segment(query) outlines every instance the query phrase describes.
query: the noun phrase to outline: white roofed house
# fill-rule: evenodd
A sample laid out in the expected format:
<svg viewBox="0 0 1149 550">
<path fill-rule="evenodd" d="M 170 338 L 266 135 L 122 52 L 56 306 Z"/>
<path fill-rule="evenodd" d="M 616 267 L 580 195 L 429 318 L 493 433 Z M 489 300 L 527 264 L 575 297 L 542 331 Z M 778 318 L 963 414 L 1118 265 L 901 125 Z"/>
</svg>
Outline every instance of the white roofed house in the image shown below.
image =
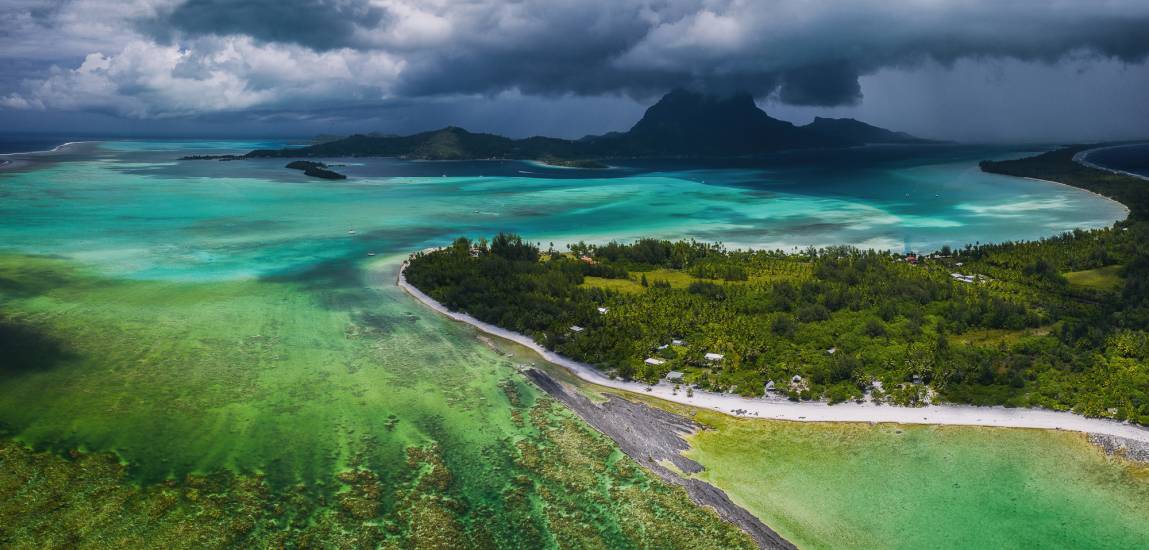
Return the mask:
<svg viewBox="0 0 1149 550">
<path fill-rule="evenodd" d="M 571 331 L 576 333 L 580 333 L 584 331 L 585 329 L 586 328 L 576 325 L 572 325 L 570 328 Z"/>
<path fill-rule="evenodd" d="M 789 389 L 793 392 L 801 392 L 801 390 L 806 389 L 810 387 L 805 380 L 802 379 L 801 375 L 795 373 L 791 379 L 791 385 L 789 385 Z"/>
<path fill-rule="evenodd" d="M 656 358 L 646 358 L 643 363 L 654 366 L 659 366 L 664 364 L 665 362 L 664 360 Z"/>
<path fill-rule="evenodd" d="M 666 376 L 666 380 L 673 382 L 678 382 L 683 379 L 684 373 L 679 371 L 669 371 Z"/>
<path fill-rule="evenodd" d="M 711 353 L 709 352 L 704 355 L 704 357 L 707 361 L 718 362 L 724 360 L 724 355 L 716 353 Z"/>
<path fill-rule="evenodd" d="M 598 307 L 597 310 L 600 314 L 605 314 L 609 312 L 609 308 L 605 307 Z"/>
</svg>

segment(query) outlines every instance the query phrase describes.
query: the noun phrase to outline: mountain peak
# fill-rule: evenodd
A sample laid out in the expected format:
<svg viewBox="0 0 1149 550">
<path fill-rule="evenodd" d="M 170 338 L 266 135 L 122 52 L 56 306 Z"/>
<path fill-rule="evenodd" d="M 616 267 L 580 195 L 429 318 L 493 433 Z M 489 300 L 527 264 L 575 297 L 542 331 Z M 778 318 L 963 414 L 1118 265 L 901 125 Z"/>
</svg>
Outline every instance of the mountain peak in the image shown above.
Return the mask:
<svg viewBox="0 0 1149 550">
<path fill-rule="evenodd" d="M 299 157 L 386 156 L 439 160 L 510 158 L 545 159 L 578 159 L 632 157 L 745 157 L 792 149 L 845 147 L 870 143 L 903 143 L 926 142 L 907 134 L 882 129 L 851 119 L 816 118 L 811 124 L 800 126 L 773 118 L 757 106 L 750 93 L 715 95 L 680 88 L 671 91 L 646 110 L 643 117 L 627 132 L 585 137 L 576 141 L 536 136 L 517 140 L 493 134 L 475 133 L 453 126 L 406 136 L 381 136 L 359 135 L 306 147 L 248 153 L 250 157 Z"/>
<path fill-rule="evenodd" d="M 759 153 L 773 149 L 790 138 L 794 128 L 792 124 L 772 118 L 759 108 L 750 94 L 711 95 L 678 88 L 670 92 L 646 110 L 644 116 L 633 126 L 628 135 L 629 141 L 644 149 L 677 155 L 727 155 L 736 156 Z"/>
</svg>

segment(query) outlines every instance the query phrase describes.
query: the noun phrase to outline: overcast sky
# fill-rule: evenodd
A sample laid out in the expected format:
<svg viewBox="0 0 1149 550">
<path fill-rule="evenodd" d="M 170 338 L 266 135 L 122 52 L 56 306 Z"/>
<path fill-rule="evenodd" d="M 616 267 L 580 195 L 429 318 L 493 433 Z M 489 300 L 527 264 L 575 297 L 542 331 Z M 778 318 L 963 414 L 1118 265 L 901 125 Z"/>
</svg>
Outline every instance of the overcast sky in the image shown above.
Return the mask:
<svg viewBox="0 0 1149 550">
<path fill-rule="evenodd" d="M 252 0 L 2 0 L 0 8 L 0 127 L 12 131 L 208 135 L 297 135 L 367 131 L 406 133 L 449 125 L 519 136 L 537 134 L 570 137 L 628 128 L 658 96 L 677 86 L 719 93 L 750 91 L 773 116 L 804 124 L 816 116 L 849 116 L 927 137 L 972 141 L 1063 141 L 1149 137 L 1149 0 Z"/>
</svg>

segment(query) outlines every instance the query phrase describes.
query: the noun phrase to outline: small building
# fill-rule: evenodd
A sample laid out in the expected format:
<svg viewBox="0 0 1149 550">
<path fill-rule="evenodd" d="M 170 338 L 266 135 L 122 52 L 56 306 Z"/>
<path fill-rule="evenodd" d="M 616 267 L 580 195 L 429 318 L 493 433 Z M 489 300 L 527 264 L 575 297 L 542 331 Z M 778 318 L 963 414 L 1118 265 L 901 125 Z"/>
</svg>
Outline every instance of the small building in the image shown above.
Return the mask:
<svg viewBox="0 0 1149 550">
<path fill-rule="evenodd" d="M 664 350 L 668 348 L 670 346 L 666 344 L 664 344 L 657 347 L 657 350 Z"/>
<path fill-rule="evenodd" d="M 704 356 L 705 359 L 709 361 L 720 361 L 724 359 L 724 355 L 715 353 L 706 353 Z"/>
<path fill-rule="evenodd" d="M 836 347 L 832 347 L 826 350 L 827 354 L 831 355 L 835 354 L 838 350 Z"/>
<path fill-rule="evenodd" d="M 675 346 L 685 346 L 686 344 L 683 340 L 679 339 L 672 339 L 671 344 Z"/>
<path fill-rule="evenodd" d="M 586 328 L 576 325 L 572 325 L 570 328 L 571 331 L 576 333 L 580 333 L 584 331 L 585 329 Z"/>
<path fill-rule="evenodd" d="M 593 258 L 587 255 L 583 255 L 579 257 L 579 260 L 585 263 L 593 265 L 595 262 Z"/>
<path fill-rule="evenodd" d="M 665 378 L 669 381 L 676 382 L 683 380 L 684 373 L 679 371 L 671 371 L 667 373 Z"/>
<path fill-rule="evenodd" d="M 765 391 L 767 392 L 771 392 L 775 391 L 775 385 L 774 381 L 770 380 L 765 385 Z"/>
<path fill-rule="evenodd" d="M 794 384 L 798 384 L 802 382 L 802 377 L 799 375 L 794 375 L 791 379 L 791 383 Z"/>
<path fill-rule="evenodd" d="M 597 310 L 600 314 L 606 314 L 609 310 L 609 308 L 605 307 L 598 307 Z"/>
<path fill-rule="evenodd" d="M 654 366 L 659 366 L 664 364 L 665 362 L 664 360 L 656 358 L 646 358 L 643 363 Z"/>
<path fill-rule="evenodd" d="M 922 384 L 923 380 L 922 376 L 916 374 L 912 376 L 912 383 L 916 385 L 918 385 Z"/>
</svg>

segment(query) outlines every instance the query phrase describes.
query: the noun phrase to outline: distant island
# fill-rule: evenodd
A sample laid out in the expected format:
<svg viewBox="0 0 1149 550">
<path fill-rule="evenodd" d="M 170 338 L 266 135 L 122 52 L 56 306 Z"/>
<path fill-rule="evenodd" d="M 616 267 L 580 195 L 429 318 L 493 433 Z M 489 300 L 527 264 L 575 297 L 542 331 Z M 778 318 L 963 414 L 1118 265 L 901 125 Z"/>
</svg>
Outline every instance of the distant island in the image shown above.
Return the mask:
<svg viewBox="0 0 1149 550">
<path fill-rule="evenodd" d="M 367 135 L 359 134 L 302 147 L 256 150 L 243 155 L 189 156 L 183 160 L 265 158 L 392 157 L 417 160 L 532 160 L 552 165 L 589 169 L 607 167 L 599 160 L 615 158 L 712 158 L 751 157 L 785 150 L 850 147 L 871 144 L 924 144 L 932 141 L 870 125 L 853 119 L 817 118 L 809 124 L 800 126 L 771 117 L 756 105 L 751 94 L 741 94 L 719 97 L 678 89 L 663 96 L 628 132 L 616 132 L 573 140 L 537 136 L 520 139 L 485 133 L 475 133 L 455 126 L 406 136 Z"/>
<path fill-rule="evenodd" d="M 347 179 L 345 175 L 336 172 L 328 169 L 328 165 L 322 162 L 306 161 L 294 161 L 287 164 L 286 168 L 298 170 L 302 170 L 305 175 L 324 179 L 337 180 Z"/>
</svg>

